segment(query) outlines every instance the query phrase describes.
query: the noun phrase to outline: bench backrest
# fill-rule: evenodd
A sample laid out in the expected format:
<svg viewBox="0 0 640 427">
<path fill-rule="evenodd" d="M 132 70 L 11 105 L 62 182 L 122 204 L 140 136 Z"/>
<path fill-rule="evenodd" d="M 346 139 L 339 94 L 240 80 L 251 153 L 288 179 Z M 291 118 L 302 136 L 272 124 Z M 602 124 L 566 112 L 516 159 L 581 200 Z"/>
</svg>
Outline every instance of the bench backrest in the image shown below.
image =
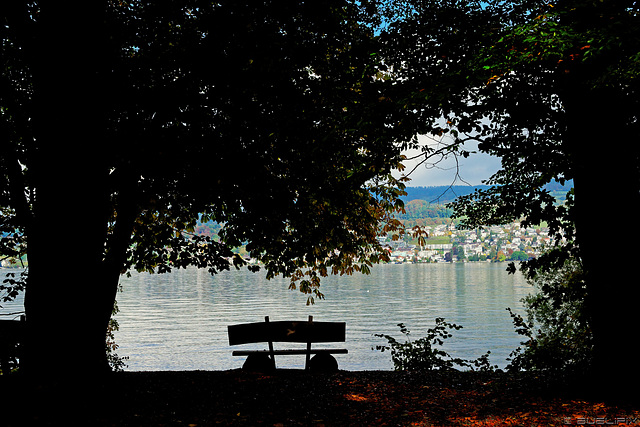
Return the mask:
<svg viewBox="0 0 640 427">
<path fill-rule="evenodd" d="M 265 322 L 230 325 L 228 327 L 229 345 L 236 345 L 249 343 L 268 342 L 298 342 L 303 343 L 336 342 L 345 342 L 345 338 L 346 322 L 314 322 L 312 316 L 309 316 L 309 321 L 279 321 L 271 322 L 267 315 Z"/>
</svg>

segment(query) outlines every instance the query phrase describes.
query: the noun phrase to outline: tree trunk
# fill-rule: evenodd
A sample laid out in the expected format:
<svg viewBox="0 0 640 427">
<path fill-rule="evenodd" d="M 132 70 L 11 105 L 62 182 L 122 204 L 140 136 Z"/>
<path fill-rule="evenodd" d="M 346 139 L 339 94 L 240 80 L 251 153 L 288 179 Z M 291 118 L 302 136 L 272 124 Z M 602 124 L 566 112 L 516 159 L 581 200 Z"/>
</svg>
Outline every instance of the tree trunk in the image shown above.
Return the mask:
<svg viewBox="0 0 640 427">
<path fill-rule="evenodd" d="M 104 111 L 104 48 L 104 5 L 100 2 L 74 2 L 42 3 L 38 23 L 36 62 L 33 67 L 35 111 L 34 123 L 36 143 L 30 174 L 35 190 L 32 220 L 28 228 L 29 277 L 25 297 L 28 333 L 24 358 L 21 365 L 25 372 L 39 378 L 53 376 L 60 378 L 76 370 L 97 372 L 106 370 L 105 335 L 118 284 L 103 263 L 107 226 L 109 193 L 107 185 L 108 169 L 102 160 L 106 151 Z"/>
<path fill-rule="evenodd" d="M 587 277 L 587 307 L 595 340 L 593 373 L 585 379 L 594 392 L 621 397 L 632 397 L 628 392 L 630 386 L 637 387 L 640 372 L 634 347 L 640 328 L 636 305 L 640 302 L 640 288 L 637 283 L 637 278 L 628 268 L 636 252 L 634 240 L 622 219 L 634 214 L 640 205 L 638 163 L 638 133 L 636 128 L 625 121 L 634 105 L 625 102 L 626 98 L 606 89 L 592 89 L 585 87 L 575 87 L 569 100 L 565 102 L 568 119 L 568 154 L 574 173 L 576 234 Z M 615 212 L 619 214 L 613 217 L 603 212 Z M 619 218 L 618 222 L 603 221 Z"/>
</svg>

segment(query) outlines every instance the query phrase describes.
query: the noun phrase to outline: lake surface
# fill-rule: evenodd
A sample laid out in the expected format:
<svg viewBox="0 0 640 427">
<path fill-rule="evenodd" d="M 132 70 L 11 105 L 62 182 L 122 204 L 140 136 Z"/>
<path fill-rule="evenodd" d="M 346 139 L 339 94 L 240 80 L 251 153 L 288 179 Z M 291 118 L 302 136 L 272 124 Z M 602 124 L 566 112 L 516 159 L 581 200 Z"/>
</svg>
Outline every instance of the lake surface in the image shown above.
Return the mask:
<svg viewBox="0 0 640 427">
<path fill-rule="evenodd" d="M 224 272 L 212 277 L 206 270 L 188 269 L 162 275 L 137 274 L 121 279 L 124 291 L 118 294 L 120 332 L 116 333 L 119 355 L 129 357 L 127 370 L 222 370 L 240 368 L 245 358 L 230 356 L 233 348 L 228 345 L 227 325 L 262 321 L 267 314 L 271 320 L 305 320 L 311 314 L 316 321 L 345 321 L 347 325 L 347 342 L 328 346 L 348 348 L 349 354 L 336 356 L 341 370 L 393 370 L 389 353 L 374 352 L 371 348 L 387 342 L 373 334 L 383 333 L 402 338 L 397 324 L 403 322 L 411 331 L 411 336 L 416 339 L 424 336 L 426 329 L 433 326 L 437 316 L 464 327 L 445 342 L 445 348 L 452 356 L 474 359 L 491 350 L 490 362 L 504 368 L 509 353 L 517 347 L 522 339 L 515 332 L 506 306 L 522 312 L 520 299 L 533 290 L 520 274 L 508 275 L 505 270 L 506 264 L 475 263 L 429 264 L 377 265 L 370 275 L 327 277 L 321 288 L 327 298 L 311 306 L 306 306 L 306 296 L 297 291 L 288 291 L 288 281 L 281 279 L 266 281 L 263 272 L 252 273 L 245 270 Z M 281 356 L 275 359 L 280 368 L 303 368 L 304 356 Z M 247 349 L 265 348 L 260 344 L 240 346 Z M 4 312 L 16 308 L 5 304 Z M 275 344 L 277 348 L 287 348 L 281 344 Z"/>
</svg>

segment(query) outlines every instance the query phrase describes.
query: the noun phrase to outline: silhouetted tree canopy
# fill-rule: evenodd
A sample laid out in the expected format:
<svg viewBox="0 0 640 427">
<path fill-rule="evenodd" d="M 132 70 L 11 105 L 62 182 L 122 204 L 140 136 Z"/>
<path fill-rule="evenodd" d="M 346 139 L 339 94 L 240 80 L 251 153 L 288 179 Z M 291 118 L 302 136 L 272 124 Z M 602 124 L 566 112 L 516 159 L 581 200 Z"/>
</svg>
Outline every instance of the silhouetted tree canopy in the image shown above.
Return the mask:
<svg viewBox="0 0 640 427">
<path fill-rule="evenodd" d="M 451 151 L 460 153 L 466 140 L 479 139 L 479 150 L 502 157 L 502 169 L 485 182 L 493 187 L 461 198 L 453 204 L 454 212 L 469 227 L 498 224 L 522 218 L 524 225 L 548 224 L 556 240 L 556 248 L 544 257 L 526 263 L 528 274 L 559 268 L 569 256 L 577 256 L 586 272 L 586 307 L 594 334 L 595 375 L 591 377 L 597 387 L 624 390 L 625 378 L 640 376 L 629 352 L 612 349 L 637 334 L 638 322 L 635 314 L 639 291 L 623 267 L 609 264 L 616 259 L 597 239 L 604 226 L 595 214 L 605 188 L 620 212 L 632 212 L 640 203 L 638 66 L 640 57 L 640 13 L 637 2 L 621 1 L 560 0 L 555 2 L 526 0 L 477 2 L 447 1 L 398 1 L 386 9 L 387 19 L 382 37 L 388 50 L 388 60 L 401 84 L 407 88 L 407 109 L 417 123 L 440 121 L 442 128 L 437 134 L 451 138 Z M 565 205 L 557 205 L 544 186 L 554 179 L 562 183 L 573 178 L 574 186 Z M 621 240 L 616 245 L 625 246 L 624 252 L 633 250 L 633 244 Z"/>
<path fill-rule="evenodd" d="M 640 298 L 622 268 L 608 268 L 594 235 L 599 224 L 593 213 L 607 187 L 624 212 L 638 207 L 638 107 L 639 13 L 637 3 L 583 0 L 470 2 L 451 0 L 384 2 L 212 2 L 176 1 L 25 3 L 3 8 L 0 108 L 3 144 L 0 154 L 3 254 L 29 253 L 29 276 L 25 301 L 31 337 L 28 349 L 34 368 L 51 369 L 63 362 L 45 351 L 56 346 L 46 329 L 56 312 L 50 301 L 70 300 L 85 323 L 64 338 L 76 344 L 84 368 L 94 369 L 104 360 L 104 334 L 121 271 L 161 271 L 193 265 L 216 271 L 244 263 L 230 249 L 244 242 L 250 254 L 264 262 L 268 275 L 283 274 L 296 279 L 305 293 L 317 289 L 319 275 L 366 270 L 383 255 L 375 236 L 399 225 L 390 215 L 401 207 L 402 181 L 391 178 L 390 170 L 400 164 L 402 148 L 417 147 L 417 134 L 446 137 L 453 141 L 436 152 L 425 146 L 424 156 L 447 154 L 468 155 L 462 143 L 477 138 L 480 150 L 502 157 L 502 169 L 486 182 L 494 187 L 464 198 L 453 206 L 469 226 L 492 224 L 523 217 L 526 225 L 546 221 L 559 239 L 558 249 L 545 259 L 528 262 L 532 270 L 557 266 L 569 255 L 579 256 L 587 276 L 586 309 L 592 320 L 599 385 L 626 377 L 624 368 L 639 373 L 630 351 L 609 351 L 625 343 L 638 327 L 633 305 Z M 544 184 L 572 179 L 576 185 L 566 205 L 555 205 Z M 222 224 L 219 241 L 190 234 L 199 219 Z M 66 276 L 53 273 L 60 257 L 72 258 L 78 266 Z"/>
<path fill-rule="evenodd" d="M 361 8 L 354 2 L 207 2 L 195 0 L 170 2 L 138 1 L 66 2 L 62 4 L 15 2 L 2 10 L 2 85 L 0 100 L 3 146 L 0 154 L 3 254 L 13 256 L 28 252 L 29 268 L 25 305 L 31 335 L 24 366 L 49 372 L 62 365 L 53 352 L 58 337 L 48 336 L 46 329 L 59 309 L 50 302 L 60 300 L 73 307 L 82 326 L 65 335 L 65 341 L 76 343 L 78 365 L 94 370 L 104 357 L 104 333 L 121 273 L 130 270 L 163 272 L 192 265 L 214 272 L 245 264 L 231 249 L 245 243 L 250 255 L 263 262 L 268 276 L 287 275 L 304 292 L 318 294 L 319 276 L 365 270 L 386 255 L 376 238 L 380 231 L 394 229 L 397 223 L 390 215 L 399 208 L 403 185 L 389 174 L 399 163 L 406 138 L 396 126 L 401 110 L 384 96 L 389 81 L 383 77 L 372 28 L 362 24 Z M 198 220 L 220 222 L 219 240 L 192 234 Z M 74 266 L 64 278 L 54 272 L 62 259 Z"/>
</svg>

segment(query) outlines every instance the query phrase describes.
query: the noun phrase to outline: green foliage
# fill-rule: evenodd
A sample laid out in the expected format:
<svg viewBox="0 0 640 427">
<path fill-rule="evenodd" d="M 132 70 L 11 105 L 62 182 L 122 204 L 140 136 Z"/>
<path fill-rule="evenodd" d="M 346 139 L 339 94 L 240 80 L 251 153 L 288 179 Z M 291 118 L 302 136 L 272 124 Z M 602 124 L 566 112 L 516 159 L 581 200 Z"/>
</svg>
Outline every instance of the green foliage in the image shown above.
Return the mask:
<svg viewBox="0 0 640 427">
<path fill-rule="evenodd" d="M 13 301 L 20 293 L 24 291 L 28 275 L 28 270 L 27 269 L 20 271 L 18 277 L 16 277 L 17 272 L 11 272 L 5 273 L 5 277 L 0 285 L 0 302 L 6 302 Z M 0 309 L 2 306 L 0 303 Z"/>
<path fill-rule="evenodd" d="M 408 146 L 408 128 L 398 125 L 403 114 L 386 93 L 393 83 L 376 76 L 386 70 L 372 31 L 359 2 L 319 3 L 281 2 L 277 8 L 267 2 L 254 1 L 219 4 L 194 0 L 183 2 L 109 2 L 100 24 L 110 42 L 95 47 L 100 75 L 108 75 L 99 103 L 106 122 L 93 134 L 108 135 L 109 149 L 93 155 L 101 161 L 92 168 L 103 176 L 105 186 L 92 188 L 110 204 L 95 216 L 109 229 L 104 252 L 119 261 L 118 270 L 161 272 L 192 265 L 216 272 L 245 264 L 232 250 L 245 244 L 249 255 L 262 261 L 270 278 L 279 274 L 299 280 L 311 270 L 321 277 L 327 272 L 365 271 L 385 254 L 375 239 L 381 227 L 392 232 L 401 225 L 390 214 L 402 210 L 403 183 L 388 173 L 399 165 L 401 148 Z M 3 216 L 0 232 L 15 232 L 24 241 L 33 207 L 24 195 L 33 193 L 41 172 L 27 152 L 38 152 L 38 142 L 32 135 L 39 122 L 27 95 L 37 89 L 32 76 L 38 65 L 28 53 L 40 28 L 33 16 L 47 16 L 36 4 L 11 11 L 0 31 L 3 43 L 3 77 L 6 88 L 0 95 L 0 124 L 10 138 L 0 154 L 1 185 L 0 200 Z M 317 281 L 309 280 L 297 288 L 314 293 Z M 14 250 L 18 243 L 2 238 Z"/>
<path fill-rule="evenodd" d="M 408 10 L 388 26 L 389 63 L 393 65 L 410 95 L 405 96 L 408 119 L 428 123 L 429 117 L 440 117 L 441 131 L 431 133 L 452 139 L 451 147 L 476 139 L 480 151 L 502 158 L 502 168 L 483 183 L 490 187 L 459 198 L 451 206 L 461 225 L 468 228 L 509 223 L 519 218 L 525 227 L 546 223 L 555 247 L 542 256 L 524 262 L 527 277 L 562 269 L 568 259 L 575 257 L 584 263 L 587 292 L 584 310 L 588 313 L 594 338 L 594 369 L 603 383 L 612 376 L 619 384 L 628 368 L 638 379 L 640 371 L 630 355 L 611 351 L 611 341 L 623 342 L 639 327 L 634 305 L 638 300 L 638 288 L 629 286 L 623 269 L 611 268 L 602 261 L 601 248 L 593 234 L 597 226 L 598 194 L 604 193 L 603 177 L 612 178 L 617 184 L 608 192 L 608 197 L 618 199 L 621 211 L 633 212 L 640 203 L 640 147 L 637 143 L 640 119 L 640 89 L 638 76 L 640 52 L 640 5 L 636 2 L 577 0 L 542 1 L 528 0 L 473 2 L 439 0 L 417 1 L 406 0 L 404 10 Z M 575 190 L 568 192 L 564 204 L 556 203 L 557 195 L 544 187 L 553 180 L 563 184 L 573 179 Z M 606 135 L 611 144 L 602 150 L 590 148 L 598 146 L 601 135 Z M 632 243 L 622 242 L 624 253 L 633 251 Z M 603 153 L 614 153 L 615 162 L 605 161 Z M 496 252 L 496 260 L 505 256 Z"/>
<path fill-rule="evenodd" d="M 452 358 L 447 352 L 435 346 L 441 347 L 445 340 L 452 337 L 451 330 L 460 330 L 462 326 L 447 322 L 442 318 L 435 318 L 435 327 L 427 329 L 427 335 L 414 341 L 410 340 L 410 332 L 403 323 L 397 324 L 406 341 L 401 342 L 392 336 L 385 334 L 376 334 L 374 336 L 387 339 L 388 345 L 378 345 L 374 348 L 382 352 L 390 351 L 395 370 L 423 371 L 440 370 L 454 370 L 456 366 L 482 371 L 489 371 L 498 367 L 491 366 L 488 359 L 490 352 L 473 361 L 466 360 L 459 358 Z"/>
<path fill-rule="evenodd" d="M 109 321 L 106 338 L 106 354 L 109 365 L 113 371 L 123 371 L 127 366 L 125 361 L 130 357 L 127 356 L 119 356 L 116 352 L 119 346 L 115 341 L 115 334 L 119 329 L 119 323 L 114 317 L 119 311 L 117 303 L 115 301 L 112 312 L 112 316 Z"/>
<path fill-rule="evenodd" d="M 405 203 L 405 212 L 396 216 L 401 220 L 413 220 L 425 218 L 449 218 L 453 212 L 451 209 L 439 204 L 432 204 L 423 200 L 416 199 Z"/>
<path fill-rule="evenodd" d="M 458 261 L 462 261 L 467 259 L 466 255 L 465 254 L 463 246 L 457 245 L 459 244 L 454 244 L 452 248 L 452 255 L 456 256 Z"/>
<path fill-rule="evenodd" d="M 573 193 L 566 196 L 566 203 L 559 204 L 555 201 L 561 193 L 546 184 L 556 181 L 562 184 L 574 178 L 578 167 L 572 164 L 577 157 L 571 150 L 583 150 L 582 138 L 574 147 L 567 143 L 572 136 L 592 127 L 584 118 L 598 113 L 573 108 L 582 104 L 582 99 L 603 99 L 593 103 L 594 108 L 613 104 L 620 107 L 614 115 L 618 130 L 625 128 L 630 136 L 619 139 L 630 141 L 635 139 L 638 108 L 638 80 L 637 76 L 640 39 L 637 34 L 639 13 L 637 4 L 622 2 L 558 1 L 497 1 L 479 2 L 406 0 L 395 6 L 384 7 L 388 22 L 383 38 L 389 47 L 389 62 L 394 64 L 398 76 L 412 96 L 405 96 L 408 119 L 433 124 L 433 117 L 443 117 L 432 135 L 445 135 L 453 140 L 452 149 L 467 140 L 477 140 L 482 151 L 502 158 L 502 168 L 471 194 L 464 194 L 450 205 L 462 225 L 470 228 L 508 223 L 523 217 L 526 226 L 547 223 L 556 242 L 564 248 L 535 262 L 559 267 L 570 253 L 577 253 L 574 232 L 575 207 Z M 626 144 L 630 158 L 637 158 L 637 148 Z"/>
<path fill-rule="evenodd" d="M 474 254 L 470 256 L 469 255 L 468 260 L 471 261 L 475 262 L 480 261 L 486 261 L 487 259 L 487 255 L 482 255 Z"/>
<path fill-rule="evenodd" d="M 509 260 L 516 261 L 526 261 L 529 259 L 529 255 L 526 252 L 522 251 L 515 251 L 509 256 Z"/>
<path fill-rule="evenodd" d="M 442 236 L 437 236 L 429 237 L 426 241 L 427 244 L 447 244 L 451 243 L 451 236 L 449 235 L 444 235 Z"/>
<path fill-rule="evenodd" d="M 247 265 L 235 249 L 245 244 L 248 255 L 260 261 L 269 279 L 279 274 L 292 280 L 291 287 L 320 298 L 320 279 L 329 274 L 367 273 L 372 265 L 389 257 L 377 238 L 380 233 L 396 233 L 402 224 L 392 215 L 403 210 L 404 179 L 396 179 L 390 171 L 400 166 L 402 150 L 414 145 L 411 122 L 401 126 L 404 113 L 395 101 L 394 83 L 385 77 L 389 70 L 361 2 L 350 0 L 333 2 L 267 1 L 210 2 L 202 0 L 166 1 L 143 0 L 134 2 L 90 2 L 78 18 L 71 3 L 12 2 L 0 16 L 0 134 L 4 137 L 0 154 L 0 257 L 30 255 L 31 269 L 26 291 L 31 293 L 27 314 L 38 340 L 28 349 L 39 362 L 62 367 L 62 361 L 44 361 L 44 350 L 54 345 L 45 333 L 58 307 L 50 303 L 64 290 L 48 284 L 57 261 L 48 252 L 77 258 L 76 273 L 65 279 L 65 298 L 78 308 L 79 327 L 69 331 L 69 336 L 92 334 L 86 345 L 97 346 L 99 331 L 103 336 L 120 274 L 132 271 L 164 273 L 191 265 L 214 273 Z M 104 361 L 95 360 L 101 349 L 93 348 L 81 362 L 93 369 Z M 70 56 L 63 46 L 73 46 L 79 54 Z M 85 282 L 90 275 L 97 276 L 90 287 Z M 78 229 L 78 236 L 60 235 Z M 72 191 L 82 188 L 82 198 Z"/>
<path fill-rule="evenodd" d="M 524 370 L 551 372 L 555 375 L 578 375 L 587 371 L 592 359 L 593 340 L 585 308 L 586 288 L 581 265 L 574 259 L 569 259 L 562 268 L 556 271 L 541 272 L 528 281 L 537 289 L 535 293 L 522 299 L 526 312 L 526 319 L 508 308 L 517 333 L 527 338 L 517 350 L 512 353 L 512 359 L 508 368 L 515 371 Z"/>
</svg>

